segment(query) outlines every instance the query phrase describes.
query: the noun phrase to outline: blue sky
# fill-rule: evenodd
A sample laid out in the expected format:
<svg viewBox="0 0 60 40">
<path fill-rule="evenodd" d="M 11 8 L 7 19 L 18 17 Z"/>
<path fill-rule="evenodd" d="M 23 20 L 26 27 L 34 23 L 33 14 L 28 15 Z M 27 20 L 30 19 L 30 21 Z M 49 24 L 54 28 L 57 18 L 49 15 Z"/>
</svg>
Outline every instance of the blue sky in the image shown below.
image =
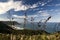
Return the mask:
<svg viewBox="0 0 60 40">
<path fill-rule="evenodd" d="M 43 19 L 47 19 L 50 15 L 51 16 L 53 17 L 47 22 L 60 22 L 60 0 L 0 0 L 0 20 L 4 20 L 2 21 L 9 20 L 11 18 L 15 18 L 13 19 L 19 22 L 23 22 L 24 14 L 26 12 L 28 17 L 27 20 L 30 21 L 31 17 L 33 17 L 35 22 L 38 22 Z"/>
</svg>

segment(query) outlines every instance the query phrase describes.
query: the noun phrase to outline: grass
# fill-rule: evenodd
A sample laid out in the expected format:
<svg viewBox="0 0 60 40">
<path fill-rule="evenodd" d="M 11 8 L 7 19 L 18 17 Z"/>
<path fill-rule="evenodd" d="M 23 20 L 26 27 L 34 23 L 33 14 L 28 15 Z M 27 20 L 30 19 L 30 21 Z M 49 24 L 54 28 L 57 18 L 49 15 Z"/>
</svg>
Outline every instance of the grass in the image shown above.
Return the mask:
<svg viewBox="0 0 60 40">
<path fill-rule="evenodd" d="M 60 32 L 55 32 L 57 33 L 50 34 L 44 31 L 36 31 L 32 30 L 34 31 L 30 30 L 12 30 L 14 31 L 10 34 L 2 33 L 4 34 L 0 33 L 0 40 L 60 40 Z"/>
<path fill-rule="evenodd" d="M 57 32 L 52 34 L 48 33 L 46 31 L 40 30 L 36 30 L 38 31 L 34 30 L 25 30 L 27 29 L 21 30 L 13 30 L 12 28 L 1 22 L 0 23 L 0 40 L 60 40 L 60 32 Z"/>
</svg>

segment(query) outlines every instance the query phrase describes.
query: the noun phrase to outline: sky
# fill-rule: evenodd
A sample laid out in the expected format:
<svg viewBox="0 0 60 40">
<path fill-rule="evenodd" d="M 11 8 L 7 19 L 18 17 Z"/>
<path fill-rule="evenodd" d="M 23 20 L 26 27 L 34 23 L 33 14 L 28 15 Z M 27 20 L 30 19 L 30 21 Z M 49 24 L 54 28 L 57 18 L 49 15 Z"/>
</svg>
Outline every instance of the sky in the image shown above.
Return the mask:
<svg viewBox="0 0 60 40">
<path fill-rule="evenodd" d="M 13 20 L 20 22 L 23 22 L 25 17 L 24 15 L 26 12 L 27 16 L 27 20 L 30 22 L 32 16 L 34 18 L 34 22 L 39 22 L 40 20 L 44 20 L 45 19 L 46 20 L 50 15 L 51 17 L 51 19 L 47 22 L 60 22 L 60 0 L 0 0 L 0 20 L 2 21 L 6 21 L 12 19 L 10 18 L 15 18 Z"/>
</svg>

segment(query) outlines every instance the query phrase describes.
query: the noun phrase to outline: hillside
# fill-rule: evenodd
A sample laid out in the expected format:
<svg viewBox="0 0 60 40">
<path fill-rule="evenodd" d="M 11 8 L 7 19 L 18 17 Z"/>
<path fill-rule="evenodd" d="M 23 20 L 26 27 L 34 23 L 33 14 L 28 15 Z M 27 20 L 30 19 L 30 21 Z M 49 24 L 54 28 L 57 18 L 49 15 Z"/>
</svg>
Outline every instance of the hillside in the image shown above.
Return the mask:
<svg viewBox="0 0 60 40">
<path fill-rule="evenodd" d="M 0 33 L 11 33 L 13 31 L 11 30 L 15 30 L 9 26 L 5 24 L 1 21 L 0 22 Z"/>
</svg>

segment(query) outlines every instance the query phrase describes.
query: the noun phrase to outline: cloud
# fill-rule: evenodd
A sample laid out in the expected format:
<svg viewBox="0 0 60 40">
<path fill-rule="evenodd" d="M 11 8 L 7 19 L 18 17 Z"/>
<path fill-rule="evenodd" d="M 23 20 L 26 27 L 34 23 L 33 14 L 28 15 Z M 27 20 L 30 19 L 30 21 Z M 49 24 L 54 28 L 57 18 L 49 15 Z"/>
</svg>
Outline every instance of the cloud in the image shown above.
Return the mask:
<svg viewBox="0 0 60 40">
<path fill-rule="evenodd" d="M 55 6 L 60 6 L 60 2 L 59 4 L 55 4 Z"/>
<path fill-rule="evenodd" d="M 32 4 L 34 5 L 30 6 L 30 8 L 34 8 L 38 7 L 38 4 Z"/>
<path fill-rule="evenodd" d="M 45 4 L 43 1 L 43 3 L 38 0 L 40 2 L 35 3 L 32 5 L 23 5 L 22 1 L 16 1 L 10 0 L 6 2 L 0 2 L 0 14 L 6 13 L 8 10 L 13 9 L 16 11 L 25 10 L 29 9 L 30 8 L 35 8 L 39 6 L 39 5 L 44 6 L 46 3 L 47 5 L 47 1 Z"/>
<path fill-rule="evenodd" d="M 49 14 L 47 13 L 41 13 L 41 16 L 49 16 Z"/>
<path fill-rule="evenodd" d="M 36 22 L 38 18 L 38 20 L 45 19 L 46 19 L 51 15 L 47 13 L 50 13 L 46 10 L 42 11 L 37 12 L 37 14 L 31 15 L 27 15 L 27 20 L 30 21 L 31 19 L 31 17 L 33 17 L 35 22 Z M 26 17 L 24 16 L 13 15 L 14 18 L 23 19 Z"/>
<path fill-rule="evenodd" d="M 32 5 L 37 3 L 41 1 L 42 0 L 21 0 L 24 5 Z"/>
<path fill-rule="evenodd" d="M 0 0 L 0 2 L 7 2 L 9 0 Z"/>
<path fill-rule="evenodd" d="M 45 16 L 43 17 L 48 16 L 49 16 L 48 12 L 49 13 L 46 9 L 46 11 L 40 11 L 39 10 L 38 15 L 40 14 L 40 16 Z"/>
<path fill-rule="evenodd" d="M 14 19 L 15 18 L 21 19 L 19 18 L 25 18 L 25 16 L 23 16 L 13 15 Z"/>
<path fill-rule="evenodd" d="M 48 3 L 41 3 L 41 6 L 43 6 L 47 4 Z"/>
<path fill-rule="evenodd" d="M 18 21 L 24 22 L 24 20 L 25 16 L 23 16 L 13 15 L 13 18 L 18 18 L 14 20 L 20 20 Z M 35 18 L 34 19 L 39 16 L 35 15 L 28 15 L 27 17 L 27 21 L 30 22 L 31 22 L 31 17 Z"/>
<path fill-rule="evenodd" d="M 13 0 L 9 0 L 8 2 L 0 2 L 0 14 L 2 14 L 6 12 L 11 9 L 14 9 L 16 11 L 21 10 L 25 10 L 29 8 L 24 5 L 23 6 L 21 1 L 14 2 Z"/>
<path fill-rule="evenodd" d="M 7 2 L 0 2 L 0 14 L 6 13 L 8 10 L 13 9 L 16 11 L 25 10 L 30 9 L 28 8 L 33 8 L 38 7 L 38 4 L 33 4 L 32 6 L 24 5 L 23 6 L 22 1 L 16 1 L 10 0 Z"/>
<path fill-rule="evenodd" d="M 0 18 L 0 21 L 10 21 L 10 19 L 4 18 Z"/>
<path fill-rule="evenodd" d="M 60 6 L 60 3 L 56 3 L 58 4 L 49 4 L 46 6 L 52 6 L 56 7 Z"/>
<path fill-rule="evenodd" d="M 25 18 L 25 16 L 24 16 L 12 15 L 12 17 L 20 19 L 21 18 Z M 39 17 L 36 15 L 28 15 L 27 18 L 35 17 Z"/>
<path fill-rule="evenodd" d="M 28 17 L 39 17 L 36 15 L 28 15 Z"/>
</svg>

